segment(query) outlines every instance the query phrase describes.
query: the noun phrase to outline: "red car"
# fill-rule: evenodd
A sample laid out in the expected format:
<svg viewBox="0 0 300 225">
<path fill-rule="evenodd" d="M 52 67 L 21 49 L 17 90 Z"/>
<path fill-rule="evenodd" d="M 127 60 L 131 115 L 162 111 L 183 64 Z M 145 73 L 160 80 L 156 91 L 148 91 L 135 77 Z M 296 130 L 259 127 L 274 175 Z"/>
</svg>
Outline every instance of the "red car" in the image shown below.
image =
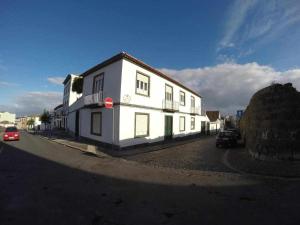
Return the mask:
<svg viewBox="0 0 300 225">
<path fill-rule="evenodd" d="M 3 137 L 4 142 L 5 141 L 14 140 L 20 140 L 20 135 L 18 129 L 15 127 L 7 127 L 5 130 Z"/>
</svg>

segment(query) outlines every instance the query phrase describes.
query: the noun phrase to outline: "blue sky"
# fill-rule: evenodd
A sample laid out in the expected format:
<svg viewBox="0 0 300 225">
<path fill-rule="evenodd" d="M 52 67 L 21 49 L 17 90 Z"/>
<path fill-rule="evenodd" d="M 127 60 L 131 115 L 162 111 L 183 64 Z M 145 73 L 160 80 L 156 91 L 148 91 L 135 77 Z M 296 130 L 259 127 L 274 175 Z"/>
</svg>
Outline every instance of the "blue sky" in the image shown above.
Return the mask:
<svg viewBox="0 0 300 225">
<path fill-rule="evenodd" d="M 260 1 L 256 0 L 190 1 L 81 1 L 71 0 L 63 1 L 1 0 L 0 5 L 0 110 L 15 111 L 19 115 L 39 112 L 44 108 L 60 103 L 63 86 L 57 83 L 68 73 L 80 73 L 107 58 L 121 51 L 125 51 L 151 65 L 166 72 L 195 89 L 207 100 L 205 104 L 208 109 L 220 109 L 227 113 L 246 106 L 252 92 L 273 81 L 293 81 L 296 87 L 300 88 L 300 53 L 300 3 L 296 0 L 272 0 Z M 241 100 L 233 101 L 228 96 L 241 95 Z M 243 92 L 243 84 L 248 87 L 247 92 Z M 236 89 L 232 90 L 231 83 L 235 83 Z M 228 81 L 228 87 L 221 85 Z"/>
</svg>

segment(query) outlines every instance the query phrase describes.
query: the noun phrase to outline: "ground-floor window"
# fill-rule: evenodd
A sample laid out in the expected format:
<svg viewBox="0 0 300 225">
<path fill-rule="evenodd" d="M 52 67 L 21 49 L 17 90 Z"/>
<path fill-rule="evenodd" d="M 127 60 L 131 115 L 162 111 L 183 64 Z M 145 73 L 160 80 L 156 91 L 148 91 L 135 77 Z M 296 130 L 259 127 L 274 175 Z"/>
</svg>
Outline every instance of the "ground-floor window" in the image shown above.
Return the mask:
<svg viewBox="0 0 300 225">
<path fill-rule="evenodd" d="M 100 112 L 92 112 L 91 115 L 91 134 L 98 135 L 100 136 L 101 135 L 102 127 L 102 113 Z"/>
<path fill-rule="evenodd" d="M 195 128 L 195 117 L 191 117 L 191 130 L 194 130 Z"/>
<path fill-rule="evenodd" d="M 135 113 L 135 137 L 144 137 L 149 136 L 149 114 L 145 113 Z"/>
<path fill-rule="evenodd" d="M 179 130 L 181 131 L 185 131 L 185 117 L 184 116 L 180 116 L 179 121 Z"/>
</svg>

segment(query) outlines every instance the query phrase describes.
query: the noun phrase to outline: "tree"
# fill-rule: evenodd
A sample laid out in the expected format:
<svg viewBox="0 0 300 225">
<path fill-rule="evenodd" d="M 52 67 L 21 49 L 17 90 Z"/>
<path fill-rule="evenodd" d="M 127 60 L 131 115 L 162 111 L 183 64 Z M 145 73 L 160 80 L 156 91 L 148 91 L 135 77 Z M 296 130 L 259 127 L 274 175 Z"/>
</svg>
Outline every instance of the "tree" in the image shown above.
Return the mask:
<svg viewBox="0 0 300 225">
<path fill-rule="evenodd" d="M 82 93 L 83 85 L 83 77 L 76 77 L 73 82 L 72 87 L 72 91 L 74 91 L 78 94 L 81 94 Z"/>
<path fill-rule="evenodd" d="M 51 122 L 50 113 L 46 110 L 45 109 L 43 113 L 40 117 L 40 121 L 45 124 L 50 124 Z"/>
<path fill-rule="evenodd" d="M 28 123 L 26 123 L 29 128 L 32 128 L 34 126 L 35 122 L 33 118 L 31 118 L 26 122 Z"/>
</svg>

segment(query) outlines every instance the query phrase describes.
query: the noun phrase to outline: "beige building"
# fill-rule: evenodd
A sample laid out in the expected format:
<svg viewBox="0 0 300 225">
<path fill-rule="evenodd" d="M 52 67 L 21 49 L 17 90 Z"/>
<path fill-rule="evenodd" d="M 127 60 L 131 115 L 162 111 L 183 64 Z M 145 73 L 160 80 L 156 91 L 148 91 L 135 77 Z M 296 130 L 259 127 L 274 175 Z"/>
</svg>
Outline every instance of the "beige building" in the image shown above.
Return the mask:
<svg viewBox="0 0 300 225">
<path fill-rule="evenodd" d="M 9 126 L 13 126 L 15 123 L 16 118 L 16 114 L 11 113 L 7 112 L 0 112 L 0 126 L 6 127 Z"/>
</svg>

